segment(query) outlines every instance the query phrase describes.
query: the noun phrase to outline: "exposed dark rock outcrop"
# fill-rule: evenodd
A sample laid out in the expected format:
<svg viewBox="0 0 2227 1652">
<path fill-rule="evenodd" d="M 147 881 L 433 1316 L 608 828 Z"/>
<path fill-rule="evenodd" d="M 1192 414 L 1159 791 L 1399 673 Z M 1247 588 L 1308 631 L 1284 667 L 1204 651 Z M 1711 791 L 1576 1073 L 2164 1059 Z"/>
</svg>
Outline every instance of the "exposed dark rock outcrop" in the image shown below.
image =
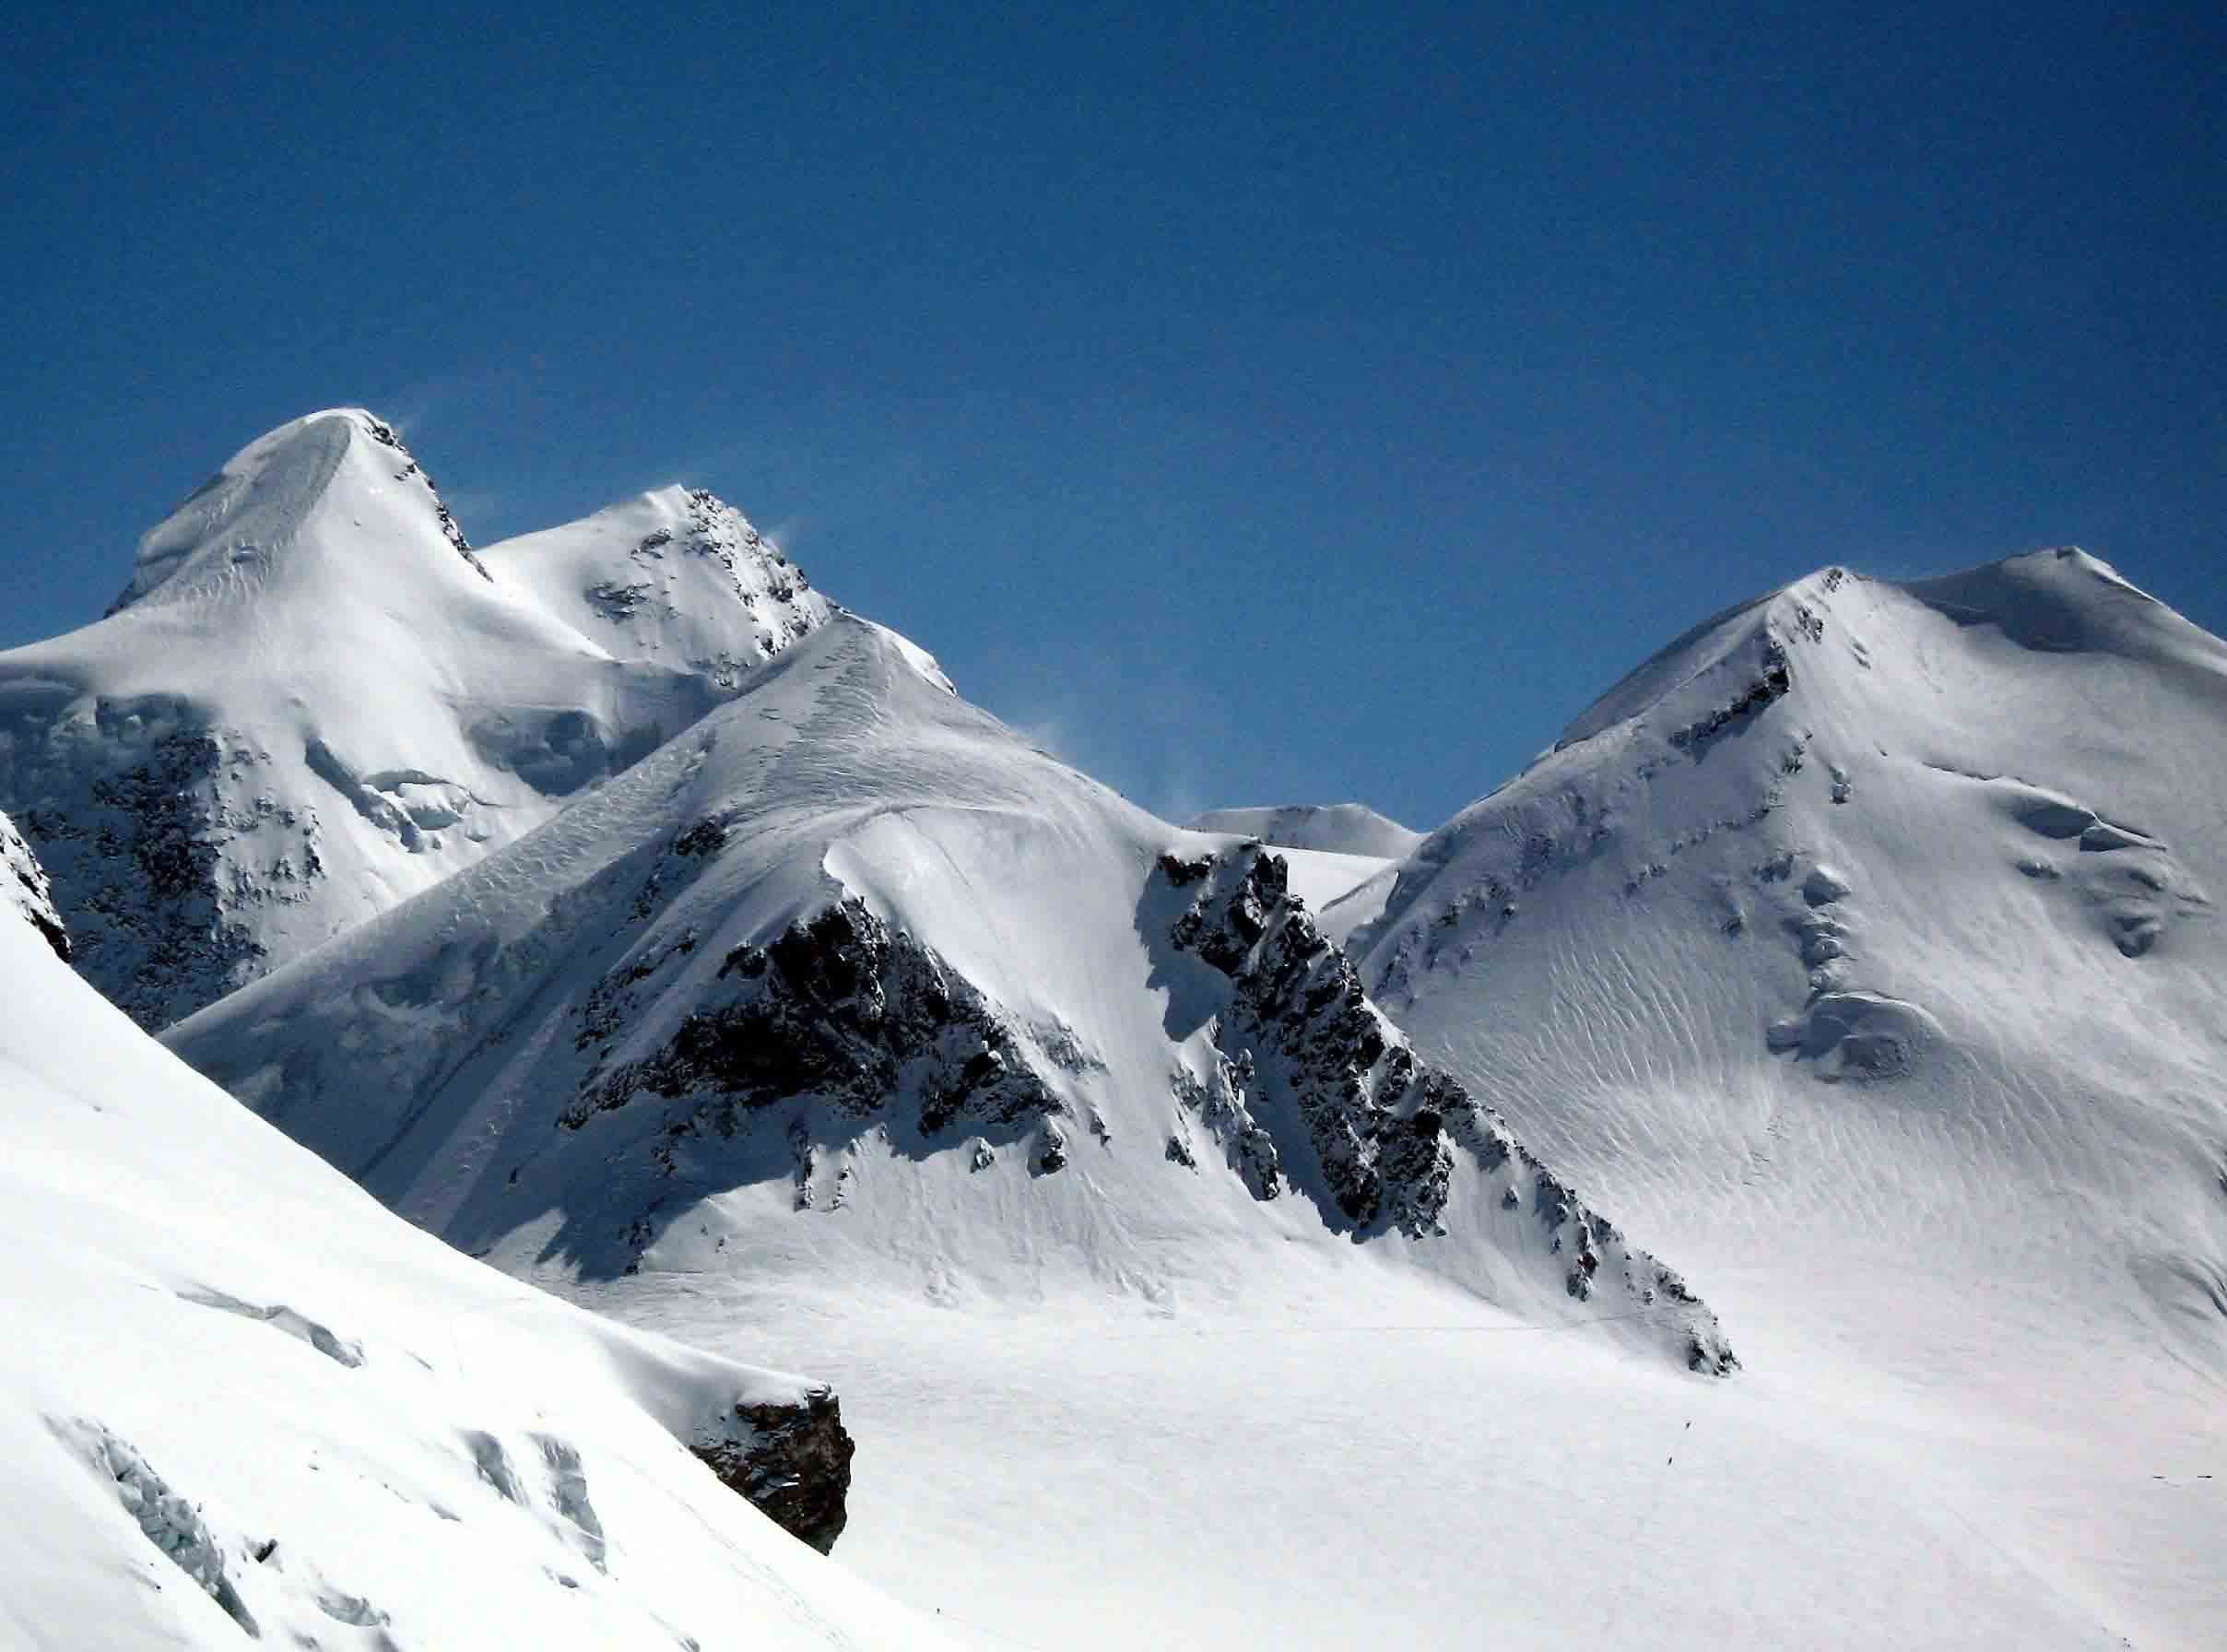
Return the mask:
<svg viewBox="0 0 2227 1652">
<path fill-rule="evenodd" d="M 372 439 L 395 454 L 404 466 L 395 474 L 397 481 L 417 478 L 430 497 L 442 535 L 464 560 L 490 584 L 494 578 L 471 546 L 429 475 L 404 445 L 391 426 L 377 419 L 369 419 L 366 427 Z"/>
<path fill-rule="evenodd" d="M 938 1139 L 957 1126 L 1014 1126 L 1059 1111 L 1059 1100 L 1031 1066 L 1015 1033 L 978 990 L 913 938 L 892 930 L 854 897 L 792 926 L 767 944 L 736 947 L 721 961 L 716 985 L 655 1055 L 592 1071 L 561 1122 L 577 1129 L 596 1113 L 623 1107 L 639 1094 L 696 1101 L 695 1125 L 732 1136 L 752 1112 L 795 1097 L 818 1098 L 852 1121 L 880 1117 L 901 1103 L 922 1138 Z M 655 970 L 634 965 L 601 982 L 583 1006 L 577 1042 L 583 1049 L 617 1039 L 636 1015 L 635 985 Z"/>
<path fill-rule="evenodd" d="M 1686 726 L 1670 731 L 1667 737 L 1669 746 L 1700 758 L 1718 738 L 1739 727 L 1789 691 L 1792 682 L 1786 650 L 1773 636 L 1765 640 L 1760 674 L 1740 695 Z M 1819 628 L 1813 634 L 1805 623 L 1804 633 L 1821 638 L 1821 622 L 1806 609 L 1801 612 Z"/>
<path fill-rule="evenodd" d="M 1607 1286 L 1631 1314 L 1669 1307 L 1691 1369 L 1722 1375 L 1738 1364 L 1714 1317 L 1674 1272 L 1634 1245 L 1517 1142 L 1502 1119 L 1450 1076 L 1421 1062 L 1366 996 L 1351 961 L 1318 932 L 1303 903 L 1289 893 L 1284 860 L 1254 843 L 1195 860 L 1163 856 L 1146 909 L 1159 917 L 1173 910 L 1165 936 L 1176 951 L 1209 966 L 1229 983 L 1226 1001 L 1206 1022 L 1220 1057 L 1210 1080 L 1184 1073 L 1174 1086 L 1178 1102 L 1216 1137 L 1257 1198 L 1274 1198 L 1287 1180 L 1314 1194 L 1326 1220 L 1359 1237 L 1393 1229 L 1418 1242 L 1440 1236 L 1462 1155 L 1495 1180 L 1504 1210 L 1529 1209 L 1568 1296 L 1587 1302 Z"/>
<path fill-rule="evenodd" d="M 16 725 L 13 767 L 5 776 L 21 824 L 51 879 L 55 911 L 70 916 L 73 962 L 140 1025 L 154 1031 L 259 974 L 263 950 L 231 914 L 247 891 L 223 878 L 220 857 L 225 845 L 251 836 L 271 850 L 265 898 L 283 899 L 286 890 L 320 876 L 315 824 L 264 797 L 250 810 L 227 807 L 218 782 L 225 769 L 247 775 L 259 761 L 254 752 L 207 729 L 183 702 L 158 697 L 124 702 L 100 701 L 89 726 L 64 724 L 39 728 L 28 718 Z"/>
<path fill-rule="evenodd" d="M 728 1487 L 749 1500 L 786 1530 L 823 1553 L 830 1552 L 847 1522 L 846 1500 L 855 1444 L 842 1425 L 839 1401 L 830 1389 L 811 1389 L 802 1404 L 739 1403 L 721 1436 L 690 1442 L 690 1448 Z"/>
</svg>

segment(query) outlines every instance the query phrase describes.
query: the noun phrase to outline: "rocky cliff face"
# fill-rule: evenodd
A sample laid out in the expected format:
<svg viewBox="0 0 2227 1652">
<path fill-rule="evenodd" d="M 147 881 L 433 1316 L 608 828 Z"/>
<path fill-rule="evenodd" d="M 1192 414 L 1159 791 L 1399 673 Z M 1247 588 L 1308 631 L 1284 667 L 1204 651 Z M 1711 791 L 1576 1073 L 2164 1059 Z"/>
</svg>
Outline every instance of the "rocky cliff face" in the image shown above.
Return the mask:
<svg viewBox="0 0 2227 1652">
<path fill-rule="evenodd" d="M 72 949 L 63 923 L 53 903 L 47 876 L 6 815 L 0 815 L 0 905 L 11 905 L 36 928 L 65 962 L 70 959 Z"/>
<path fill-rule="evenodd" d="M 1600 1297 L 1609 1312 L 1661 1313 L 1693 1370 L 1722 1375 L 1738 1364 L 1714 1317 L 1673 1271 L 1636 1246 L 1517 1142 L 1503 1120 L 1444 1071 L 1421 1062 L 1366 995 L 1352 962 L 1317 932 L 1313 917 L 1289 892 L 1283 860 L 1255 843 L 1195 859 L 1162 856 L 1144 904 L 1148 924 L 1161 922 L 1173 952 L 1211 969 L 1226 986 L 1206 1026 L 1218 1057 L 1212 1079 L 1179 1080 L 1176 1099 L 1199 1129 L 1218 1143 L 1258 1198 L 1273 1198 L 1288 1185 L 1310 1190 L 1326 1220 L 1358 1238 L 1392 1231 L 1422 1244 L 1443 1236 L 1457 1177 L 1481 1174 L 1502 1211 L 1527 1216 L 1568 1296 L 1583 1303 Z M 1187 1128 L 1178 1126 L 1166 1149 L 1171 1161 L 1196 1163 Z"/>
<path fill-rule="evenodd" d="M 253 748 L 221 739 L 185 702 L 167 697 L 97 702 L 88 722 L 18 719 L 13 730 L 14 761 L 1 766 L 9 796 L 53 879 L 58 905 L 69 914 L 76 936 L 73 960 L 81 972 L 144 1027 L 157 1028 L 258 974 L 267 955 L 252 921 L 257 908 L 288 902 L 323 876 L 315 810 L 289 807 L 253 783 L 261 765 Z"/>
<path fill-rule="evenodd" d="M 896 932 L 854 896 L 789 926 L 767 944 L 736 946 L 721 961 L 714 987 L 680 1021 L 672 1038 L 652 1056 L 607 1067 L 599 1055 L 636 1020 L 639 1005 L 665 987 L 662 957 L 638 961 L 605 977 L 582 1005 L 577 1045 L 597 1056 L 560 1122 L 571 1129 L 638 1101 L 665 1107 L 665 1138 L 731 1139 L 756 1127 L 761 1114 L 781 1103 L 824 1104 L 847 1132 L 878 1121 L 930 1147 L 955 1144 L 961 1126 L 1009 1139 L 1063 1109 L 1013 1029 L 984 994 L 911 936 Z M 816 1200 L 809 1132 L 798 1131 L 797 1199 L 807 1209 Z"/>
<path fill-rule="evenodd" d="M 719 1432 L 691 1442 L 691 1449 L 726 1486 L 750 1501 L 782 1528 L 824 1554 L 830 1552 L 847 1523 L 846 1503 L 855 1444 L 842 1425 L 839 1401 L 830 1389 L 818 1386 L 799 1403 L 738 1403 Z"/>
</svg>

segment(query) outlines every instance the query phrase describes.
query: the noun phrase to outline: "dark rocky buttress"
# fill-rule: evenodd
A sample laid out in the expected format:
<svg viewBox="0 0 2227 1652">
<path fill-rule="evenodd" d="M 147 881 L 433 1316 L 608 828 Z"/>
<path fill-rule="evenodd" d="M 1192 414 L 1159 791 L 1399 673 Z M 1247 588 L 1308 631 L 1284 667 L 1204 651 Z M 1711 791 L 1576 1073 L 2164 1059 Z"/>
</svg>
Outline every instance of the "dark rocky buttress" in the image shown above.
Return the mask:
<svg viewBox="0 0 2227 1652">
<path fill-rule="evenodd" d="M 1326 1221 L 1359 1238 L 1391 1229 L 1420 1243 L 1439 1236 L 1463 1158 L 1476 1165 L 1504 1212 L 1530 1211 L 1537 1244 L 1570 1297 L 1584 1303 L 1605 1292 L 1611 1316 L 1661 1309 L 1680 1329 L 1691 1368 L 1722 1375 L 1738 1364 L 1712 1316 L 1674 1272 L 1634 1245 L 1517 1142 L 1503 1120 L 1448 1075 L 1420 1061 L 1366 995 L 1351 961 L 1318 931 L 1302 902 L 1289 892 L 1285 861 L 1256 843 L 1192 860 L 1162 856 L 1145 908 L 1169 921 L 1165 938 L 1178 954 L 1196 959 L 1227 981 L 1227 998 L 1208 1022 L 1220 1057 L 1211 1082 L 1184 1073 L 1174 1085 L 1177 1102 L 1207 1127 L 1258 1198 L 1273 1198 L 1287 1180 L 1314 1193 Z M 1180 1134 L 1170 1139 L 1168 1158 L 1186 1164 L 1189 1149 Z"/>
<path fill-rule="evenodd" d="M 839 1401 L 830 1389 L 811 1389 L 801 1404 L 740 1402 L 719 1436 L 696 1440 L 689 1447 L 726 1486 L 750 1501 L 781 1527 L 824 1554 L 830 1552 L 847 1522 L 847 1498 L 855 1444 L 842 1424 Z"/>
<path fill-rule="evenodd" d="M 577 1129 L 599 1112 L 620 1109 L 642 1094 L 695 1103 L 684 1127 L 732 1136 L 758 1111 L 795 1097 L 816 1098 L 850 1121 L 882 1119 L 932 1142 L 958 1125 L 1020 1127 L 1060 1110 L 1058 1098 L 1034 1071 L 1015 1033 L 982 994 L 924 946 L 887 925 L 854 896 L 795 924 L 766 944 L 736 947 L 721 961 L 714 993 L 692 1009 L 661 1048 L 647 1056 L 591 1071 L 560 1121 Z M 635 985 L 666 961 L 654 959 L 607 976 L 583 1004 L 577 1042 L 583 1050 L 615 1040 L 636 1014 Z"/>
</svg>

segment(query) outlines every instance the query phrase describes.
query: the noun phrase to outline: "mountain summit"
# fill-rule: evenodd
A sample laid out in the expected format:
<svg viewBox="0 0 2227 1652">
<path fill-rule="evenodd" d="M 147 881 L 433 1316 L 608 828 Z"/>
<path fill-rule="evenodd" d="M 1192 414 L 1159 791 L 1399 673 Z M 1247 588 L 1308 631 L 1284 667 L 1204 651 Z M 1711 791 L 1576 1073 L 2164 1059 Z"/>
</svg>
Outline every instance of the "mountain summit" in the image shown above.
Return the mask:
<svg viewBox="0 0 2227 1652">
<path fill-rule="evenodd" d="M 777 549 L 709 493 L 667 490 L 565 527 L 475 553 L 393 428 L 359 409 L 310 415 L 250 443 L 143 540 L 134 575 L 110 618 L 64 637 L 0 654 L 0 796 L 44 861 L 84 973 L 146 1027 L 161 1026 L 470 864 L 659 745 L 734 693 L 746 671 L 824 621 L 832 609 Z"/>
</svg>

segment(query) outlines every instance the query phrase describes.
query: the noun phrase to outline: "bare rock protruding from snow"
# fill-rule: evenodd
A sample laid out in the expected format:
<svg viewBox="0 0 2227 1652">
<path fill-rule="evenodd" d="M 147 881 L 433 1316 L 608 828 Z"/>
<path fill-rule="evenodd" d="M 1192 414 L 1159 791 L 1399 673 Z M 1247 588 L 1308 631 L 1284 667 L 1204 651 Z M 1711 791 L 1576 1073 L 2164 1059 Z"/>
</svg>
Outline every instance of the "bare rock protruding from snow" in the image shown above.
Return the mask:
<svg viewBox="0 0 2227 1652">
<path fill-rule="evenodd" d="M 6 816 L 0 813 L 0 902 L 12 905 L 48 942 L 64 961 L 70 959 L 71 950 L 65 926 L 53 903 L 50 884 L 42 867 Z"/>
<path fill-rule="evenodd" d="M 109 618 L 65 636 L 0 654 L 0 797 L 46 866 L 82 972 L 145 1027 L 163 1025 L 471 863 L 635 761 L 731 695 L 748 671 L 825 620 L 830 608 L 774 548 L 711 495 L 667 489 L 576 525 L 477 552 L 392 426 L 359 409 L 336 409 L 298 419 L 250 443 L 143 539 L 134 573 Z M 595 613 L 579 587 L 620 579 L 633 563 L 614 535 L 648 561 L 638 614 L 621 625 Z"/>
<path fill-rule="evenodd" d="M 1189 831 L 1241 836 L 1279 847 L 1393 859 L 1404 858 L 1425 836 L 1356 801 L 1342 804 L 1220 808 L 1207 811 L 1187 823 Z"/>
<path fill-rule="evenodd" d="M 1357 802 L 1336 805 L 1214 809 L 1196 818 L 1189 830 L 1267 844 L 1278 849 L 1290 888 L 1315 914 L 1322 931 L 1340 945 L 1351 931 L 1377 917 L 1390 891 L 1394 868 L 1422 841 L 1423 837 Z"/>
<path fill-rule="evenodd" d="M 728 1487 L 748 1499 L 779 1525 L 822 1553 L 829 1553 L 847 1523 L 847 1499 L 855 1445 L 842 1424 L 840 1403 L 830 1388 L 815 1387 L 798 1400 L 736 1404 L 720 1432 L 691 1442 L 691 1449 Z"/>
<path fill-rule="evenodd" d="M 0 1094 L 10 1126 L 0 1219 L 10 1324 L 0 1342 L 1 1591 L 7 1645 L 34 1652 L 267 1645 L 839 1647 L 940 1646 L 938 1634 L 780 1530 L 760 1510 L 786 1518 L 821 1549 L 841 1526 L 849 1447 L 824 1386 L 714 1357 L 585 1314 L 496 1273 L 415 1230 L 185 1068 L 98 997 L 26 925 L 0 922 Z M 723 1486 L 701 1458 L 720 1449 Z"/>
<path fill-rule="evenodd" d="M 1292 1268 L 1334 1268 L 1357 1239 L 1522 1316 L 1611 1321 L 1604 1335 L 1714 1371 L 1730 1363 L 1708 1312 L 1410 1056 L 1286 884 L 1283 857 L 1166 825 L 1048 757 L 956 695 L 928 655 L 879 626 L 839 614 L 748 678 L 739 698 L 509 850 L 172 1029 L 174 1048 L 406 1215 L 504 1268 L 583 1288 L 684 1271 L 768 1286 L 925 1291 L 933 1299 L 1114 1287 L 1154 1300 L 1197 1278 L 1234 1292 L 1274 1289 L 1259 1242 L 1278 1236 Z"/>
</svg>

